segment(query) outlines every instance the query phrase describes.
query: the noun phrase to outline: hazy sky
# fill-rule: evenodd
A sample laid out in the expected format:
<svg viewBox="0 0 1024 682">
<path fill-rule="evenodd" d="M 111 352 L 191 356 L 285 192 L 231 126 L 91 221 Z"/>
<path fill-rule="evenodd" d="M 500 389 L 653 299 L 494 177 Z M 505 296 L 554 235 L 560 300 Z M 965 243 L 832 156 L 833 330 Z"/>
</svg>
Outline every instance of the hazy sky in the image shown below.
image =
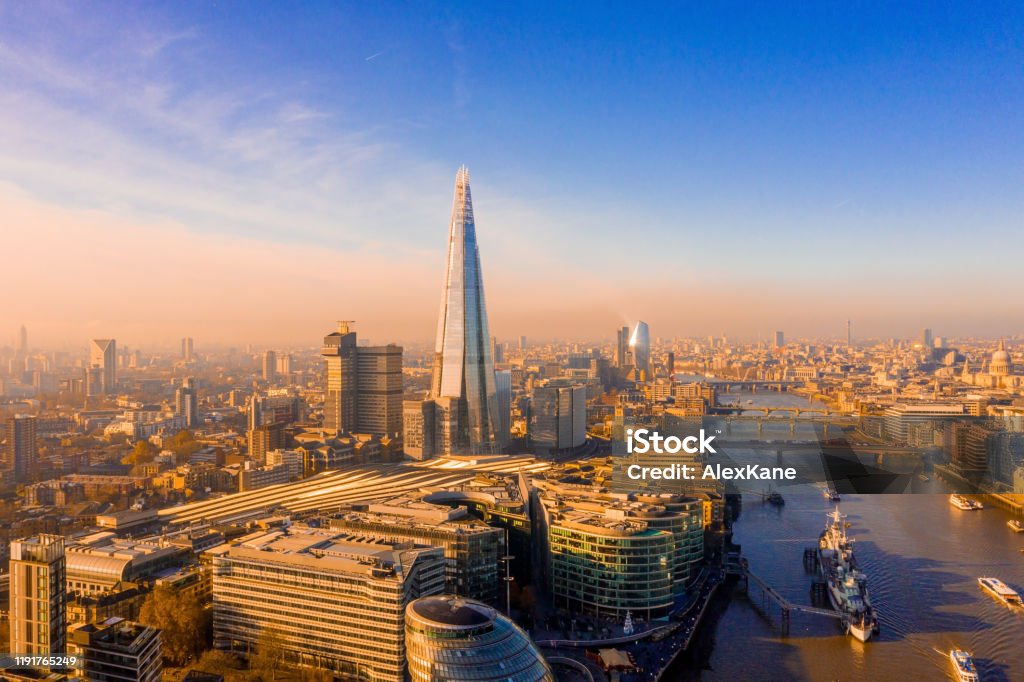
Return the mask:
<svg viewBox="0 0 1024 682">
<path fill-rule="evenodd" d="M 843 335 L 848 316 L 860 335 L 908 336 L 929 325 L 939 334 L 1003 335 L 1024 332 L 1024 125 L 1024 7 L 1019 3 L 812 3 L 800 8 L 744 2 L 638 10 L 598 3 L 461 4 L 328 3 L 323 6 L 226 2 L 48 4 L 0 3 L 0 214 L 4 248 L 0 344 L 10 341 L 23 320 L 35 342 L 113 335 L 128 346 L 172 341 L 186 334 L 209 341 L 314 342 L 339 318 L 357 319 L 361 335 L 377 341 L 431 338 L 435 331 L 454 172 L 463 162 L 470 168 L 492 332 L 502 337 L 610 337 L 618 325 L 643 317 L 655 336 L 729 334 Z"/>
</svg>

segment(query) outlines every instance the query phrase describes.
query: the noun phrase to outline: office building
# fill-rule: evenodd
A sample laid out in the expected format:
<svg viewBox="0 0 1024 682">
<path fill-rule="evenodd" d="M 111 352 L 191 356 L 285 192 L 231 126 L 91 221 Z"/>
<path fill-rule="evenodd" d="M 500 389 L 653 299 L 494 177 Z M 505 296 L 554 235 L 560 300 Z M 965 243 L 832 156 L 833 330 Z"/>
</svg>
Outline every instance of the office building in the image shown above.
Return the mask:
<svg viewBox="0 0 1024 682">
<path fill-rule="evenodd" d="M 445 583 L 443 549 L 405 544 L 396 545 L 359 539 L 334 531 L 294 526 L 246 536 L 233 543 L 212 548 L 214 646 L 219 649 L 249 654 L 257 647 L 262 632 L 273 631 L 280 642 L 280 653 L 289 664 L 319 667 L 337 676 L 381 682 L 403 682 L 405 672 L 404 615 L 407 604 L 418 598 L 442 593 Z"/>
<path fill-rule="evenodd" d="M 175 396 L 175 413 L 184 417 L 187 428 L 193 428 L 199 425 L 198 404 L 198 399 L 195 379 L 192 377 L 187 377 L 183 379 L 180 387 L 176 389 Z"/>
<path fill-rule="evenodd" d="M 624 326 L 617 330 L 614 362 L 616 367 L 626 367 L 629 363 L 628 355 L 629 351 L 629 340 L 630 334 L 628 326 Z"/>
<path fill-rule="evenodd" d="M 491 349 L 493 362 L 496 364 L 505 363 L 504 352 L 504 344 L 497 341 L 496 337 L 492 337 Z"/>
<path fill-rule="evenodd" d="M 402 429 L 402 413 L 403 385 L 402 368 L 403 348 L 395 345 L 363 346 L 357 348 L 357 420 L 355 432 L 393 438 L 400 436 Z"/>
<path fill-rule="evenodd" d="M 66 652 L 66 591 L 64 537 L 56 535 L 38 535 L 29 538 L 13 541 L 10 546 L 10 652 L 26 655 L 62 654 Z"/>
<path fill-rule="evenodd" d="M 405 631 L 409 679 L 413 682 L 470 682 L 554 682 L 555 678 L 550 668 L 527 634 L 510 620 L 485 604 L 451 595 L 420 598 L 407 606 Z"/>
<path fill-rule="evenodd" d="M 932 329 L 928 328 L 924 328 L 922 331 L 921 340 L 922 348 L 926 350 L 934 348 L 934 340 L 933 333 Z"/>
<path fill-rule="evenodd" d="M 969 416 L 963 403 L 951 404 L 929 403 L 910 404 L 897 403 L 886 408 L 883 417 L 883 430 L 886 437 L 896 443 L 911 443 L 910 432 L 913 426 L 929 426 L 936 432 L 940 431 L 942 423 L 953 418 Z M 930 442 L 925 443 L 918 440 L 915 445 L 935 445 Z"/>
<path fill-rule="evenodd" d="M 36 441 L 37 431 L 37 417 L 30 415 L 15 415 L 7 420 L 7 428 L 5 462 L 5 468 L 17 482 L 24 482 L 36 467 L 37 447 Z"/>
<path fill-rule="evenodd" d="M 181 357 L 187 364 L 193 360 L 194 352 L 194 341 L 192 337 L 184 337 L 181 341 Z"/>
<path fill-rule="evenodd" d="M 435 401 L 429 400 L 413 400 L 403 401 L 403 450 L 406 455 L 417 460 L 423 460 L 430 459 L 438 454 L 436 444 L 437 438 L 436 427 L 437 407 Z"/>
<path fill-rule="evenodd" d="M 468 171 L 463 166 L 456 175 L 455 192 L 449 230 L 449 247 L 445 282 L 439 316 L 430 399 L 434 401 L 434 408 L 446 410 L 434 418 L 438 438 L 434 445 L 438 453 L 492 453 L 502 451 L 507 444 L 508 433 L 502 433 L 483 286 L 483 280 L 477 243 Z"/>
<path fill-rule="evenodd" d="M 68 652 L 79 656 L 79 669 L 87 680 L 114 682 L 158 682 L 162 675 L 162 646 L 160 630 L 117 617 L 112 617 L 101 622 L 78 625 L 70 631 Z"/>
<path fill-rule="evenodd" d="M 504 598 L 499 571 L 499 560 L 503 553 L 504 533 L 470 516 L 464 506 L 451 507 L 427 502 L 414 496 L 387 499 L 382 502 L 356 506 L 351 510 L 339 513 L 330 519 L 330 528 L 357 536 L 371 538 L 391 543 L 410 542 L 443 548 L 446 560 L 446 592 L 494 604 Z"/>
<path fill-rule="evenodd" d="M 784 331 L 775 331 L 774 334 L 773 345 L 775 349 L 782 349 L 785 345 L 785 336 Z"/>
<path fill-rule="evenodd" d="M 562 483 L 559 478 L 535 479 L 540 504 L 536 521 L 540 533 L 547 541 L 543 566 L 556 606 L 621 622 L 629 610 L 634 617 L 659 618 L 668 614 L 672 604 L 698 576 L 704 550 L 705 502 L 714 508 L 716 500 L 704 495 L 687 495 L 664 493 L 610 492 L 602 485 L 575 480 L 570 483 Z"/>
<path fill-rule="evenodd" d="M 512 384 L 511 372 L 508 370 L 499 370 L 495 372 L 496 395 L 498 410 L 498 417 L 496 427 L 498 432 L 506 442 L 510 434 L 511 422 Z"/>
<path fill-rule="evenodd" d="M 92 373 L 87 373 L 87 379 L 93 382 L 87 390 L 88 395 L 104 395 L 117 393 L 117 360 L 116 339 L 95 339 L 90 341 L 89 365 L 88 369 L 100 371 Z"/>
<path fill-rule="evenodd" d="M 276 355 L 276 374 L 286 378 L 292 373 L 292 357 L 290 353 L 284 352 Z"/>
<path fill-rule="evenodd" d="M 375 346 L 357 346 L 357 333 L 351 329 L 352 321 L 340 321 L 337 331 L 325 336 L 321 350 L 326 366 L 326 380 L 324 410 L 324 429 L 333 432 L 367 433 L 378 436 L 397 437 L 402 431 L 402 394 L 403 390 L 402 367 L 403 348 L 395 345 Z"/>
<path fill-rule="evenodd" d="M 629 341 L 629 349 L 632 356 L 636 379 L 643 382 L 652 378 L 650 360 L 650 334 L 648 324 L 640 320 L 635 326 Z"/>
<path fill-rule="evenodd" d="M 550 385 L 534 389 L 531 396 L 529 430 L 536 452 L 547 454 L 570 449 L 583 445 L 586 437 L 586 386 L 568 386 Z"/>
<path fill-rule="evenodd" d="M 527 345 L 527 338 L 524 334 L 519 337 L 519 349 L 521 352 L 525 352 Z"/>
<path fill-rule="evenodd" d="M 324 337 L 321 354 L 324 358 L 326 366 L 326 384 L 324 410 L 324 429 L 335 432 L 354 431 L 357 420 L 358 374 L 357 345 L 357 337 L 355 332 L 351 330 L 352 321 L 339 321 L 338 330 Z"/>
<path fill-rule="evenodd" d="M 262 356 L 262 379 L 268 382 L 273 382 L 277 376 L 277 355 L 275 351 L 271 350 L 265 350 Z"/>
</svg>

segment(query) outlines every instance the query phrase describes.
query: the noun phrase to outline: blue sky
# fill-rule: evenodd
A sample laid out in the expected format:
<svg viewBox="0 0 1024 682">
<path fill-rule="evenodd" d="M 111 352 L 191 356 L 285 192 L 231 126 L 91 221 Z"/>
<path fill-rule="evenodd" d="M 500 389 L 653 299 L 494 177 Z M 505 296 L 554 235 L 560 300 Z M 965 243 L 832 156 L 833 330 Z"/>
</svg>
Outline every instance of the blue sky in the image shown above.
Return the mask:
<svg viewBox="0 0 1024 682">
<path fill-rule="evenodd" d="M 124 265 L 58 265 L 66 278 L 25 298 L 16 315 L 59 333 L 39 310 L 58 310 L 67 324 L 113 328 L 143 336 L 223 319 L 225 302 L 232 303 L 232 328 L 260 334 L 259 318 L 288 322 L 298 340 L 335 317 L 357 316 L 382 335 L 428 339 L 433 331 L 453 173 L 462 162 L 471 167 L 492 323 L 498 335 L 593 336 L 637 316 L 650 320 L 653 334 L 764 334 L 783 325 L 795 335 L 841 334 L 852 316 L 865 334 L 900 337 L 927 325 L 952 334 L 1020 334 L 1024 147 L 1024 5 L 1005 3 L 824 3 L 792 8 L 781 3 L 719 3 L 652 6 L 641 11 L 610 3 L 448 4 L 326 3 L 180 3 L 5 4 L 0 9 L 0 181 L 20 223 L 39 226 L 19 236 L 23 247 L 59 264 L 50 233 L 70 234 L 66 257 L 105 239 L 124 252 Z M 80 305 L 94 293 L 73 283 L 133 273 L 131 262 L 148 258 L 172 234 L 175 265 L 153 263 L 138 271 L 149 301 L 164 310 L 160 317 Z M 188 307 L 156 285 L 176 270 L 192 269 L 189 281 L 210 305 Z M 289 282 L 264 286 L 258 303 L 231 282 L 256 281 L 270 272 Z M 196 251 L 204 251 L 208 268 L 187 266 Z"/>
</svg>

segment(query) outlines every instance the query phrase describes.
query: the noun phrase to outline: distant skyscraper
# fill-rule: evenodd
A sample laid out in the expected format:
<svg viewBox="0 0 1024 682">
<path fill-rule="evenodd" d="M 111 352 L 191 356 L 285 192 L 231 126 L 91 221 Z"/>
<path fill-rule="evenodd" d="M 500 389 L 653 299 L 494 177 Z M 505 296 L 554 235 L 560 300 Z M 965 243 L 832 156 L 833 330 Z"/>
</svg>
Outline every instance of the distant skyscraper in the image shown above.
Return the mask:
<svg viewBox="0 0 1024 682">
<path fill-rule="evenodd" d="M 33 469 L 36 456 L 36 441 L 37 421 L 35 416 L 27 415 L 15 415 L 7 420 L 6 466 L 16 481 L 21 482 L 25 481 L 29 473 Z"/>
<path fill-rule="evenodd" d="M 285 352 L 277 355 L 276 362 L 276 370 L 277 374 L 286 377 L 292 373 L 292 357 L 290 353 Z"/>
<path fill-rule="evenodd" d="M 921 342 L 924 349 L 929 349 L 933 348 L 934 344 L 933 337 L 933 333 L 932 329 L 928 328 L 924 328 L 922 331 Z"/>
<path fill-rule="evenodd" d="M 23 323 L 20 328 L 19 341 L 19 347 L 18 349 L 23 356 L 26 352 L 27 354 L 28 346 L 28 335 L 26 326 Z"/>
<path fill-rule="evenodd" d="M 277 371 L 277 357 L 275 351 L 271 350 L 267 350 L 263 352 L 262 361 L 262 378 L 270 383 L 276 379 Z"/>
<path fill-rule="evenodd" d="M 504 363 L 504 348 L 503 344 L 497 341 L 496 337 L 492 337 L 491 342 L 491 347 L 493 362 L 496 364 Z"/>
<path fill-rule="evenodd" d="M 324 410 L 324 429 L 335 432 L 368 433 L 380 436 L 396 437 L 402 430 L 402 398 L 403 392 L 402 361 L 403 349 L 397 345 L 374 346 L 357 346 L 357 333 L 351 330 L 351 321 L 340 321 L 338 330 L 324 337 L 321 354 L 326 364 L 326 380 Z"/>
<path fill-rule="evenodd" d="M 775 331 L 774 336 L 774 346 L 776 349 L 785 347 L 785 336 L 784 332 L 780 330 L 781 331 Z"/>
<path fill-rule="evenodd" d="M 182 358 L 185 362 L 189 362 L 192 360 L 194 352 L 194 341 L 192 337 L 183 337 L 181 343 L 181 354 Z"/>
<path fill-rule="evenodd" d="M 848 318 L 847 323 L 847 347 L 852 346 L 852 322 Z"/>
<path fill-rule="evenodd" d="M 525 351 L 527 346 L 527 338 L 524 334 L 519 337 L 519 351 Z"/>
<path fill-rule="evenodd" d="M 187 428 L 193 428 L 199 424 L 198 413 L 198 400 L 195 379 L 191 377 L 184 378 L 180 387 L 176 390 L 175 399 L 175 405 L 176 413 L 185 417 Z"/>
<path fill-rule="evenodd" d="M 629 341 L 629 345 L 633 358 L 637 378 L 641 380 L 648 380 L 651 378 L 650 355 L 650 335 L 649 328 L 646 322 L 640 321 L 636 324 Z"/>
<path fill-rule="evenodd" d="M 617 367 L 625 367 L 628 363 L 629 341 L 630 334 L 628 326 L 623 326 L 616 332 L 616 342 L 614 362 Z"/>
<path fill-rule="evenodd" d="M 58 535 L 40 535 L 13 541 L 10 546 L 10 651 L 23 655 L 39 655 L 64 654 L 66 650 L 66 579 L 64 538 Z"/>
<path fill-rule="evenodd" d="M 431 398 L 452 398 L 454 413 L 444 417 L 450 424 L 450 437 L 441 441 L 441 452 L 491 452 L 501 450 L 506 445 L 505 438 L 499 432 L 499 415 L 481 268 L 477 243 L 468 171 L 463 166 L 456 175 L 455 192 L 449 230 L 449 246 L 445 282 L 440 310 Z"/>
<path fill-rule="evenodd" d="M 90 368 L 102 370 L 97 374 L 100 384 L 89 391 L 90 395 L 112 394 L 116 392 L 117 385 L 116 380 L 117 360 L 116 339 L 93 339 L 90 345 L 90 355 L 89 364 Z"/>
<path fill-rule="evenodd" d="M 667 353 L 666 362 L 666 369 L 667 373 L 670 378 L 674 375 L 675 371 L 675 353 L 671 351 Z"/>
</svg>

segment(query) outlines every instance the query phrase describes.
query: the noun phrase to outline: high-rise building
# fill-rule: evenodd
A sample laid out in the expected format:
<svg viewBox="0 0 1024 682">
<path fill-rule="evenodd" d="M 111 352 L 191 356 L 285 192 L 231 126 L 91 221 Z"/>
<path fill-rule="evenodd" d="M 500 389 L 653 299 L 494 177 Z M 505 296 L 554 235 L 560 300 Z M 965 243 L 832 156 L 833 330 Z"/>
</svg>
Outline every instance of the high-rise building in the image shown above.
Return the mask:
<svg viewBox="0 0 1024 682">
<path fill-rule="evenodd" d="M 186 363 L 192 361 L 194 352 L 194 341 L 192 337 L 184 337 L 181 341 L 181 357 Z"/>
<path fill-rule="evenodd" d="M 445 412 L 435 418 L 435 427 L 441 428 L 435 436 L 435 447 L 439 453 L 500 452 L 507 445 L 507 433 L 502 434 L 478 246 L 477 242 L 468 171 L 463 167 L 457 173 L 449 233 L 449 246 L 445 282 L 439 316 L 431 394 L 435 407 Z"/>
<path fill-rule="evenodd" d="M 112 617 L 98 623 L 89 623 L 76 626 L 70 632 L 69 652 L 79 656 L 79 668 L 87 680 L 108 680 L 112 682 L 159 682 L 162 674 L 162 646 L 160 630 L 118 617 Z"/>
<path fill-rule="evenodd" d="M 277 637 L 280 653 L 286 661 L 316 666 L 341 677 L 379 682 L 403 682 L 405 670 L 404 617 L 407 604 L 420 597 L 443 593 L 445 582 L 445 558 L 441 547 L 427 547 L 406 542 L 396 545 L 356 538 L 341 532 L 293 526 L 211 549 L 213 569 L 213 613 L 214 647 L 248 653 L 259 645 L 261 632 L 272 631 Z"/>
<path fill-rule="evenodd" d="M 324 429 L 335 432 L 368 433 L 379 436 L 395 437 L 402 432 L 402 396 L 403 392 L 402 363 L 403 348 L 395 345 L 375 346 L 358 346 L 356 332 L 351 329 L 352 321 L 340 321 L 338 330 L 324 337 L 321 353 L 326 363 L 326 380 L 324 410 Z"/>
<path fill-rule="evenodd" d="M 357 337 L 355 332 L 351 330 L 352 321 L 338 321 L 338 330 L 324 337 L 321 353 L 325 360 L 326 368 L 326 384 L 324 410 L 324 428 L 329 431 L 340 432 L 346 431 L 353 432 L 357 421 L 358 369 L 357 352 Z"/>
<path fill-rule="evenodd" d="M 614 360 L 616 367 L 624 367 L 628 364 L 629 338 L 630 335 L 628 326 L 624 326 L 617 330 L 616 339 L 615 355 Z"/>
<path fill-rule="evenodd" d="M 15 481 L 21 482 L 25 480 L 30 472 L 34 469 L 37 452 L 36 438 L 37 432 L 37 417 L 30 415 L 15 415 L 7 419 L 7 439 L 5 463 L 7 469 L 13 476 Z"/>
<path fill-rule="evenodd" d="M 422 597 L 407 606 L 405 621 L 406 644 L 409 679 L 413 682 L 434 682 L 441 679 L 447 682 L 504 682 L 508 680 L 519 682 L 555 682 L 554 674 L 527 634 L 508 618 L 485 604 L 452 595 Z"/>
<path fill-rule="evenodd" d="M 497 338 L 492 336 L 491 341 L 491 349 L 493 361 L 496 364 L 504 363 L 504 344 L 498 342 Z"/>
<path fill-rule="evenodd" d="M 88 395 L 104 395 L 116 393 L 117 385 L 116 380 L 117 360 L 116 339 L 93 339 L 90 346 L 89 368 L 101 370 L 96 375 L 89 375 L 93 381 L 99 380 L 99 384 L 88 391 Z"/>
<path fill-rule="evenodd" d="M 668 351 L 666 358 L 666 371 L 670 379 L 675 373 L 675 353 L 672 351 Z"/>
<path fill-rule="evenodd" d="M 277 356 L 275 351 L 271 350 L 265 350 L 262 357 L 262 377 L 265 381 L 272 382 L 276 379 L 277 371 Z"/>
<path fill-rule="evenodd" d="M 64 540 L 62 536 L 45 534 L 13 541 L 10 546 L 10 651 L 24 655 L 66 654 L 66 586 Z"/>
<path fill-rule="evenodd" d="M 276 360 L 276 371 L 277 375 L 284 376 L 286 377 L 292 373 L 292 357 L 290 353 L 284 352 L 285 353 L 278 354 Z"/>
<path fill-rule="evenodd" d="M 774 332 L 774 338 L 773 342 L 774 348 L 779 349 L 785 347 L 785 336 L 784 331 L 779 330 Z"/>
<path fill-rule="evenodd" d="M 187 377 L 183 379 L 180 387 L 176 389 L 175 396 L 175 410 L 177 414 L 185 417 L 185 421 L 188 428 L 193 428 L 199 424 L 198 407 L 198 399 L 195 379 L 192 377 Z"/>
<path fill-rule="evenodd" d="M 510 434 L 511 420 L 512 382 L 511 371 L 507 370 L 495 371 L 496 394 L 498 409 L 498 418 L 496 426 L 497 431 L 502 441 L 507 442 Z"/>
<path fill-rule="evenodd" d="M 19 337 L 19 344 L 18 349 L 21 355 L 25 355 L 28 350 L 28 334 L 26 326 L 23 323 L 20 328 Z"/>
<path fill-rule="evenodd" d="M 652 378 L 650 360 L 650 335 L 649 328 L 646 322 L 638 321 L 629 340 L 629 347 L 632 354 L 636 375 L 639 380 L 649 380 Z"/>
<path fill-rule="evenodd" d="M 437 453 L 437 436 L 436 419 L 439 411 L 435 400 L 409 400 L 403 402 L 403 452 L 414 459 L 421 460 L 432 459 Z"/>
<path fill-rule="evenodd" d="M 357 432 L 395 438 L 402 433 L 402 413 L 403 383 L 402 368 L 403 348 L 394 344 L 384 346 L 361 346 L 357 348 L 357 377 L 358 383 L 357 406 Z"/>
<path fill-rule="evenodd" d="M 524 334 L 519 337 L 519 350 L 522 352 L 526 350 L 527 346 L 527 338 Z"/>
<path fill-rule="evenodd" d="M 928 328 L 922 329 L 921 342 L 923 348 L 927 350 L 934 347 L 934 342 L 933 333 L 932 329 Z"/>
<path fill-rule="evenodd" d="M 534 389 L 531 397 L 530 418 L 530 435 L 537 453 L 550 453 L 578 447 L 584 444 L 586 436 L 586 386 L 545 386 Z"/>
</svg>

